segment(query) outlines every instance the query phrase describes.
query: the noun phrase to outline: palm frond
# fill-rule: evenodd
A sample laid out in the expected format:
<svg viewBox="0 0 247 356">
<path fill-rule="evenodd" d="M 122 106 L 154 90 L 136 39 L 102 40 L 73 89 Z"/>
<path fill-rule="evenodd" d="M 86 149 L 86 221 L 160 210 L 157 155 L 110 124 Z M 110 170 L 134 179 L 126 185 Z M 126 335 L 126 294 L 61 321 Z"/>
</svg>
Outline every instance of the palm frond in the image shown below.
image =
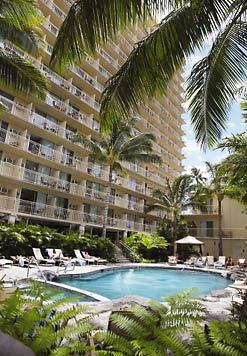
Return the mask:
<svg viewBox="0 0 247 356">
<path fill-rule="evenodd" d="M 40 30 L 33 27 L 29 28 L 24 29 L 26 30 L 21 29 L 21 30 L 8 23 L 4 17 L 0 18 L 0 37 L 4 40 L 6 40 L 20 48 L 24 50 L 28 53 L 34 56 L 38 55 L 40 50 L 39 45 L 37 40 L 41 38 L 41 34 Z"/>
<path fill-rule="evenodd" d="M 139 20 L 143 25 L 153 16 L 164 8 L 164 2 L 161 0 L 148 1 L 150 0 L 127 0 L 123 1 L 113 0 L 107 0 L 103 1 L 99 0 L 89 1 L 81 0 L 77 0 L 71 7 L 67 16 L 60 29 L 53 51 L 51 58 L 51 66 L 57 64 L 61 67 L 65 64 L 73 64 L 76 59 L 81 61 L 85 52 L 95 52 L 98 45 L 106 44 L 107 40 L 116 38 L 117 31 L 123 29 L 127 26 L 134 26 Z M 165 1 L 169 3 L 172 1 Z"/>
<path fill-rule="evenodd" d="M 127 118 L 131 109 L 133 108 L 138 111 L 138 103 L 157 94 L 165 94 L 167 85 L 173 75 L 183 64 L 188 56 L 195 51 L 196 48 L 200 48 L 203 42 L 212 31 L 218 26 L 223 16 L 226 5 L 221 4 L 217 1 L 204 1 L 197 4 L 186 4 L 178 9 L 173 11 L 163 19 L 161 23 L 147 36 L 142 41 L 138 42 L 125 63 L 114 76 L 110 78 L 102 95 L 101 108 L 101 124 L 103 128 L 107 129 L 112 122 L 117 122 L 119 114 L 122 118 Z"/>
<path fill-rule="evenodd" d="M 5 19 L 10 24 L 20 30 L 24 30 L 33 27 L 37 27 L 40 23 L 41 15 L 37 11 L 36 2 L 33 0 L 1 0 L 0 9 L 1 14 Z"/>
<path fill-rule="evenodd" d="M 208 56 L 199 62 L 193 69 L 187 83 L 187 96 L 190 100 L 191 120 L 194 130 L 197 142 L 201 144 L 202 148 L 211 147 L 221 138 L 222 132 L 226 129 L 227 115 L 229 112 L 231 103 L 234 98 L 236 90 L 246 78 L 246 70 L 247 30 L 247 24 L 239 22 L 231 22 L 218 37 Z"/>
<path fill-rule="evenodd" d="M 38 98 L 45 99 L 46 93 L 48 88 L 46 79 L 36 67 L 29 61 L 24 59 L 16 54 L 8 54 L 0 49 L 0 81 L 2 85 L 15 91 L 29 95 L 35 96 Z"/>
</svg>

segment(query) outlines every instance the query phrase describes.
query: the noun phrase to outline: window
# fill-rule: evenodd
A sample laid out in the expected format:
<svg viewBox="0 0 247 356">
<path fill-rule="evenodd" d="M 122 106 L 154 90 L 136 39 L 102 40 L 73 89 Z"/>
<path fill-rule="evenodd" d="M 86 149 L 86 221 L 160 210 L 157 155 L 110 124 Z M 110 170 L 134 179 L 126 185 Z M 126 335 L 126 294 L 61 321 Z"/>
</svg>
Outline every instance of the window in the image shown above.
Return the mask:
<svg viewBox="0 0 247 356">
<path fill-rule="evenodd" d="M 203 237 L 213 237 L 213 221 L 201 221 L 200 224 L 200 236 Z"/>
</svg>

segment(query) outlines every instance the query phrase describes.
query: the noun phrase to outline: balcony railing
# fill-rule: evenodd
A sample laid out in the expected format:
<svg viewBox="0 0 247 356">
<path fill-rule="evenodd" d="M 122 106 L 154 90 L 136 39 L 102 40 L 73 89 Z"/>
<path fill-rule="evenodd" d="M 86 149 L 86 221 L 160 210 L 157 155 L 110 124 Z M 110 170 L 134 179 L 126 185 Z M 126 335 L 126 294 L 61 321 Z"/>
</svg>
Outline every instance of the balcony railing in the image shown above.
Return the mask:
<svg viewBox="0 0 247 356">
<path fill-rule="evenodd" d="M 22 216 L 30 216 L 42 219 L 51 220 L 59 220 L 71 222 L 79 224 L 83 222 L 87 225 L 102 225 L 102 215 L 96 215 L 72 209 L 72 208 L 67 209 L 62 207 L 35 202 L 14 198 L 3 196 L 0 200 L 0 211 L 3 213 Z M 155 224 L 144 224 L 141 222 L 134 222 L 121 219 L 112 219 L 108 218 L 108 227 L 114 227 L 122 229 L 127 229 L 133 231 L 149 231 L 153 232 L 157 229 Z"/>
<path fill-rule="evenodd" d="M 182 215 L 203 215 L 207 214 L 212 215 L 217 215 L 218 213 L 218 208 L 212 205 L 207 205 L 202 209 L 197 209 L 189 208 L 185 210 L 182 211 Z"/>
</svg>

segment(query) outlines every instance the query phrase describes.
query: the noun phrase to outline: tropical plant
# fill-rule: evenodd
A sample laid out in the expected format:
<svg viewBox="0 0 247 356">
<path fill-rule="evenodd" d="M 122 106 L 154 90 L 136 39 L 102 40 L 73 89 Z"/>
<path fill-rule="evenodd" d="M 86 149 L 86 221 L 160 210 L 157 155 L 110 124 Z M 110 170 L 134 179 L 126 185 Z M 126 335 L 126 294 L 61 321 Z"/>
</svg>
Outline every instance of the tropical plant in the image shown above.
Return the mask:
<svg viewBox="0 0 247 356">
<path fill-rule="evenodd" d="M 139 256 L 143 259 L 143 258 L 149 260 L 164 260 L 165 251 L 168 245 L 167 241 L 164 237 L 153 234 L 137 233 L 133 233 L 128 237 L 124 238 L 123 241 L 127 246 Z"/>
<path fill-rule="evenodd" d="M 224 138 L 217 148 L 224 150 L 228 150 L 229 154 L 226 158 L 222 160 L 221 164 L 221 168 L 223 173 L 228 176 L 229 182 L 229 191 L 231 191 L 233 196 L 242 203 L 245 204 L 247 203 L 247 172 L 246 168 L 247 164 L 247 143 L 246 132 Z"/>
<path fill-rule="evenodd" d="M 168 303 L 168 305 L 159 302 L 151 301 L 147 307 L 141 306 L 136 306 L 127 311 L 120 312 L 116 312 L 111 315 L 111 330 L 102 335 L 104 340 L 104 350 L 98 352 L 99 355 L 114 356 L 136 356 L 140 355 L 144 356 L 157 355 L 163 356 L 168 355 L 184 356 L 191 355 L 189 345 L 182 341 L 181 337 L 181 333 L 190 331 L 193 323 L 204 319 L 205 308 L 197 301 L 188 299 L 191 297 L 191 291 L 187 291 L 178 295 L 165 298 Z"/>
<path fill-rule="evenodd" d="M 156 209 L 163 210 L 165 213 L 163 217 L 163 222 L 170 220 L 172 227 L 172 237 L 173 253 L 175 254 L 176 249 L 175 246 L 175 242 L 177 238 L 177 233 L 178 223 L 181 219 L 181 215 L 182 211 L 199 203 L 197 199 L 197 201 L 192 198 L 196 197 L 192 194 L 191 195 L 192 190 L 193 182 L 191 175 L 182 175 L 178 177 L 171 183 L 167 177 L 166 181 L 166 185 L 164 190 L 157 189 L 153 191 L 152 195 L 157 201 L 146 208 L 146 211 L 151 211 Z"/>
<path fill-rule="evenodd" d="M 155 139 L 154 135 L 150 133 L 142 133 L 135 136 L 131 136 L 131 125 L 128 123 L 120 122 L 120 124 L 113 127 L 110 133 L 102 134 L 101 141 L 97 143 L 91 140 L 90 140 L 79 134 L 74 137 L 74 142 L 81 142 L 85 147 L 89 149 L 89 158 L 94 161 L 102 163 L 109 169 L 107 190 L 105 195 L 102 230 L 102 236 L 106 238 L 106 230 L 112 185 L 114 172 L 119 172 L 126 173 L 121 163 L 126 162 L 136 163 L 140 162 L 151 163 L 161 163 L 161 157 L 154 153 L 153 154 L 152 143 Z"/>
<path fill-rule="evenodd" d="M 0 329 L 29 347 L 34 351 L 37 356 L 54 355 L 84 355 L 86 351 L 92 349 L 88 344 L 89 338 L 100 329 L 89 322 L 96 315 L 90 312 L 84 304 L 75 305 L 76 297 L 58 299 L 60 292 L 44 287 L 37 283 L 34 283 L 21 290 L 18 290 L 0 304 Z M 56 296 L 57 300 L 53 300 Z"/>
<path fill-rule="evenodd" d="M 1 18 L 0 34 L 2 45 L 0 48 L 0 81 L 3 86 L 14 91 L 39 98 L 44 99 L 47 91 L 47 82 L 45 78 L 36 66 L 28 59 L 19 54 L 20 52 L 18 48 L 35 57 L 39 56 L 40 50 L 41 36 L 42 34 L 38 27 L 42 19 L 33 0 L 1 0 L 0 10 Z"/>
<path fill-rule="evenodd" d="M 31 256 L 33 254 L 32 247 L 38 247 L 42 249 L 45 254 L 45 248 L 61 248 L 66 256 L 74 256 L 74 249 L 87 250 L 91 255 L 100 256 L 110 261 L 114 260 L 115 245 L 107 238 L 103 239 L 96 235 L 92 236 L 89 233 L 82 236 L 77 232 L 73 231 L 69 231 L 59 232 L 58 230 L 50 228 L 46 226 L 32 225 L 27 226 L 23 223 L 18 224 L 0 225 L 0 254 L 9 257 L 15 255 Z"/>
<path fill-rule="evenodd" d="M 73 4 L 60 30 L 51 59 L 52 64 L 73 64 L 75 60 L 81 60 L 87 52 L 95 52 L 98 45 L 105 45 L 108 39 L 117 39 L 118 31 L 124 31 L 126 25 L 135 30 L 136 23 L 143 26 L 144 36 L 135 46 L 124 64 L 108 81 L 102 98 L 101 113 L 101 124 L 108 127 L 120 117 L 128 119 L 130 111 L 142 101 L 157 94 L 165 94 L 169 80 L 173 77 L 174 73 L 182 67 L 190 55 L 203 46 L 210 39 L 212 46 L 209 54 L 195 65 L 187 81 L 187 97 L 190 101 L 191 119 L 197 140 L 203 147 L 212 146 L 220 139 L 222 132 L 226 128 L 227 116 L 236 91 L 245 82 L 247 38 L 246 33 L 246 2 L 237 0 L 206 0 L 200 1 L 178 0 L 142 0 L 119 1 L 111 0 L 104 1 L 98 0 L 93 1 L 77 0 Z M 154 18 L 162 17 L 161 21 L 155 26 L 150 26 L 150 18 Z"/>
<path fill-rule="evenodd" d="M 213 165 L 209 162 L 205 162 L 207 171 L 210 175 L 207 185 L 205 186 L 204 193 L 208 198 L 216 197 L 218 204 L 218 250 L 219 256 L 223 256 L 222 229 L 222 201 L 226 196 L 233 197 L 232 192 L 230 188 L 228 175 L 224 174 L 220 164 Z"/>
</svg>

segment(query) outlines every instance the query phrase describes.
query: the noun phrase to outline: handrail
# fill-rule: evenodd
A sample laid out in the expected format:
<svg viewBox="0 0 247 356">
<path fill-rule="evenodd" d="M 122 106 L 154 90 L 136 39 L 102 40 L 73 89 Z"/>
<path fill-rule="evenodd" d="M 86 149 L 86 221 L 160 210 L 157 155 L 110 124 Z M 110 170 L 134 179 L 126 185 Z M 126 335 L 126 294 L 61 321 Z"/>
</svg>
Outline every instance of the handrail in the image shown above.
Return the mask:
<svg viewBox="0 0 247 356">
<path fill-rule="evenodd" d="M 133 262 L 136 262 L 138 260 L 138 256 L 135 252 L 134 250 L 133 250 L 127 245 L 123 242 L 122 241 L 118 241 L 118 244 L 124 255 L 126 254 L 126 257 L 129 257 L 133 259 Z"/>
<path fill-rule="evenodd" d="M 34 259 L 28 263 L 27 275 L 27 279 L 29 276 L 30 264 L 32 263 L 36 264 L 37 267 L 39 271 L 41 276 L 42 276 L 46 283 L 47 281 L 47 279 L 45 275 L 42 270 L 41 270 L 37 260 L 35 259 L 34 261 Z"/>
</svg>

